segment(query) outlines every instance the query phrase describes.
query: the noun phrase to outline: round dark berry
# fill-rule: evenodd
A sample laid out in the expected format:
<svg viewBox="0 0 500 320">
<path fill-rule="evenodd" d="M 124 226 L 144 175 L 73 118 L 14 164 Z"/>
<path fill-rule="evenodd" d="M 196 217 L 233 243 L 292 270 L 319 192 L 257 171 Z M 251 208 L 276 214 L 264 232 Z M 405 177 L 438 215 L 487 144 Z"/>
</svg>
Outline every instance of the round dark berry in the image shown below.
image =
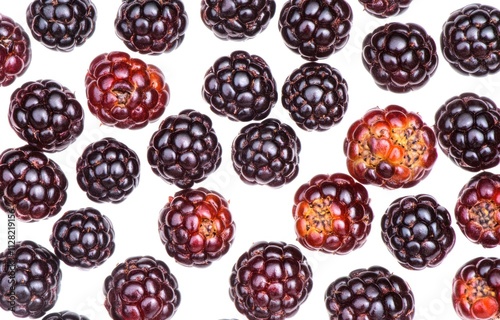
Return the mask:
<svg viewBox="0 0 500 320">
<path fill-rule="evenodd" d="M 234 121 L 242 121 L 261 120 L 267 117 L 270 113 L 272 108 L 277 101 L 277 93 L 276 82 L 266 61 L 257 55 L 251 55 L 247 52 L 243 51 L 234 51 L 228 56 L 223 56 L 216 60 L 212 67 L 206 72 L 202 92 L 203 97 L 209 104 L 212 111 L 218 115 L 226 117 Z"/>
<path fill-rule="evenodd" d="M 0 154 L 0 207 L 7 212 L 13 212 L 19 221 L 28 222 L 33 222 L 49 218 L 57 214 L 66 201 L 68 182 L 66 176 L 57 163 L 47 157 L 46 155 L 30 146 L 24 146 L 17 148 L 11 148 L 7 149 Z"/>
<path fill-rule="evenodd" d="M 15 317 L 24 318 L 28 317 L 33 318 L 40 318 L 56 304 L 60 290 L 62 277 L 62 272 L 60 268 L 60 261 L 53 253 L 46 248 L 30 240 L 16 241 L 14 246 L 10 247 L 0 254 L 0 307 L 6 311 L 11 311 Z M 15 282 L 11 282 L 12 276 Z M 14 297 L 13 301 L 10 297 Z"/>
<path fill-rule="evenodd" d="M 324 131 L 329 129 L 341 121 L 348 107 L 348 86 L 346 81 L 342 76 L 339 70 L 327 64 L 321 63 L 310 62 L 304 64 L 292 72 L 286 79 L 282 88 L 282 105 L 288 111 L 290 116 L 301 129 L 308 131 Z"/>
<path fill-rule="evenodd" d="M 178 115 L 171 115 L 164 119 L 157 130 L 152 134 L 147 151 L 147 158 L 153 172 L 169 184 L 173 184 L 183 189 L 192 187 L 194 183 L 198 183 L 206 179 L 208 175 L 217 170 L 221 163 L 222 149 L 212 125 L 211 119 L 206 115 L 191 109 L 182 110 Z"/>
<path fill-rule="evenodd" d="M 54 312 L 46 315 L 42 320 L 90 320 L 88 317 L 81 315 L 71 311 L 63 311 L 59 312 Z"/>
<path fill-rule="evenodd" d="M 30 38 L 21 25 L 6 15 L 0 14 L 0 87 L 4 87 L 10 85 L 19 77 L 25 73 L 31 62 L 32 52 Z"/>
<path fill-rule="evenodd" d="M 52 50 L 67 52 L 71 51 L 76 47 L 83 45 L 94 33 L 97 17 L 97 11 L 95 6 L 91 0 L 66 0 L 62 1 L 46 0 L 33 0 L 28 7 L 26 14 L 27 22 L 32 34 L 33 38 Z"/>
<path fill-rule="evenodd" d="M 230 278 L 230 297 L 239 312 L 251 320 L 268 319 L 283 320 L 297 314 L 301 305 L 305 302 L 313 287 L 312 270 L 305 257 L 296 246 L 282 242 L 268 242 L 262 241 L 253 243 L 250 249 L 242 254 L 234 265 Z"/>
<path fill-rule="evenodd" d="M 114 22 L 116 34 L 130 50 L 144 54 L 157 55 L 170 52 L 180 46 L 184 38 L 188 23 L 188 17 L 182 1 L 178 0 L 123 0 L 119 8 Z"/>
<path fill-rule="evenodd" d="M 49 240 L 57 257 L 69 266 L 73 266 L 85 269 L 89 269 L 97 267 L 101 265 L 113 254 L 115 247 L 113 226 L 110 219 L 103 215 L 96 209 L 89 207 L 68 211 L 54 223 Z"/>
<path fill-rule="evenodd" d="M 435 72 L 438 65 L 438 57 L 435 43 L 433 39 L 420 25 L 413 23 L 406 23 L 392 22 L 378 27 L 365 37 L 362 44 L 362 61 L 367 71 L 369 71 L 375 82 L 381 88 L 393 92 L 402 93 L 418 89 L 424 86 Z"/>
<path fill-rule="evenodd" d="M 24 140 L 29 144 L 43 151 L 50 152 L 60 151 L 65 149 L 78 138 L 84 128 L 84 110 L 72 91 L 55 81 L 47 79 L 27 82 L 13 92 L 10 99 L 9 111 L 8 115 L 10 124 L 19 137 Z"/>
<path fill-rule="evenodd" d="M 273 187 L 280 187 L 292 181 L 298 175 L 299 169 L 299 155 L 301 148 L 301 144 L 293 129 L 288 125 L 279 121 L 278 119 L 269 118 L 261 122 L 249 124 L 243 127 L 233 141 L 231 157 L 233 163 L 233 167 L 243 182 L 250 184 L 267 185 Z"/>
<path fill-rule="evenodd" d="M 500 110 L 492 100 L 486 97 L 481 97 L 473 93 L 464 93 L 458 96 L 455 96 L 447 100 L 437 111 L 435 115 L 435 123 L 434 127 L 439 145 L 444 154 L 448 156 L 455 164 L 464 169 L 470 171 L 475 172 L 495 167 L 500 163 Z"/>
<path fill-rule="evenodd" d="M 110 137 L 106 137 L 87 146 L 77 161 L 76 165 L 77 179 L 78 184 L 91 200 L 99 203 L 103 202 L 118 203 L 124 201 L 132 192 L 138 186 L 140 178 L 140 160 L 137 154 L 125 144 Z"/>
<path fill-rule="evenodd" d="M 231 0 L 203 0 L 201 4 L 201 17 L 203 22 L 219 39 L 226 40 L 235 40 L 239 41 L 253 38 L 266 29 L 274 15 L 276 10 L 276 4 L 274 0 L 251 1 Z"/>
<path fill-rule="evenodd" d="M 105 297 L 104 305 L 112 319 L 168 320 L 172 318 L 180 305 L 181 297 L 176 278 L 170 271 L 167 265 L 162 261 L 149 256 L 139 256 L 129 258 L 115 267 L 110 275 L 105 278 L 103 290 Z"/>
<path fill-rule="evenodd" d="M 311 61 L 325 59 L 334 53 L 345 47 L 349 39 L 353 16 L 352 10 L 348 2 L 344 0 L 312 0 L 308 1 L 300 0 L 287 0 L 281 9 L 278 26 L 282 37 L 287 47 L 305 59 Z"/>
<path fill-rule="evenodd" d="M 370 14 L 378 18 L 386 18 L 395 16 L 400 14 L 407 10 L 413 0 L 358 0 L 363 6 L 365 11 Z"/>
</svg>

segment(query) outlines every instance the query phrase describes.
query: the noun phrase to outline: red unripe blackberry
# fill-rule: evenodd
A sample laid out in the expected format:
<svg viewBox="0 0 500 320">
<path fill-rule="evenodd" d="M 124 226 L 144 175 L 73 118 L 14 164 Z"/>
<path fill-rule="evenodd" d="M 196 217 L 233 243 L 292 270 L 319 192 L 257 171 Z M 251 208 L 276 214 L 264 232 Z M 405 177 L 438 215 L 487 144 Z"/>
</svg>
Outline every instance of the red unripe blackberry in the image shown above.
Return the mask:
<svg viewBox="0 0 500 320">
<path fill-rule="evenodd" d="M 378 18 L 386 18 L 395 16 L 400 14 L 407 10 L 413 0 L 358 0 L 363 6 L 365 11 L 370 14 Z"/>
<path fill-rule="evenodd" d="M 48 314 L 41 319 L 43 320 L 90 320 L 88 317 L 81 315 L 71 311 L 62 311 L 60 312 L 55 312 Z"/>
<path fill-rule="evenodd" d="M 0 14 L 0 87 L 4 87 L 10 85 L 19 77 L 25 73 L 31 62 L 32 52 L 30 38 L 21 25 L 6 15 Z"/>
</svg>

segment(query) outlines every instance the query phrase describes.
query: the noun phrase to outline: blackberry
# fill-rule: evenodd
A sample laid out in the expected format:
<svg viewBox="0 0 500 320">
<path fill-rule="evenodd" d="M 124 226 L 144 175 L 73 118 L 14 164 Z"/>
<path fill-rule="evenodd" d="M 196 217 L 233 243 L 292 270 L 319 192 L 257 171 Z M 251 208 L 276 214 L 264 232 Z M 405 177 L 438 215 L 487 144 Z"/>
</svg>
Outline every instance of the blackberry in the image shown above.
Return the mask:
<svg viewBox="0 0 500 320">
<path fill-rule="evenodd" d="M 279 121 L 278 119 L 269 118 L 257 123 L 251 123 L 243 127 L 233 141 L 231 156 L 234 169 L 242 181 L 251 185 L 266 185 L 277 188 L 282 186 L 294 180 L 298 174 L 299 170 L 299 155 L 301 148 L 301 144 L 293 129 L 288 125 Z"/>
<path fill-rule="evenodd" d="M 201 18 L 206 27 L 210 29 L 219 39 L 226 40 L 234 40 L 239 41 L 252 39 L 267 28 L 276 11 L 276 4 L 274 0 L 268 0 L 248 2 L 236 0 L 203 0 L 201 3 Z"/>
<path fill-rule="evenodd" d="M 62 1 L 44 0 L 33 0 L 29 5 L 26 13 L 27 23 L 31 31 L 33 38 L 41 43 L 46 47 L 53 50 L 64 52 L 70 52 L 76 47 L 83 45 L 94 33 L 97 17 L 97 11 L 95 6 L 91 0 L 66 0 Z"/>
<path fill-rule="evenodd" d="M 439 145 L 444 154 L 454 163 L 465 170 L 475 172 L 492 168 L 500 163 L 500 110 L 492 100 L 486 97 L 481 97 L 473 93 L 468 92 L 453 97 L 449 99 L 439 108 L 435 114 L 435 123 L 434 127 Z"/>
<path fill-rule="evenodd" d="M 302 65 L 291 73 L 286 79 L 282 87 L 282 105 L 288 111 L 290 116 L 301 129 L 308 131 L 326 131 L 341 121 L 348 107 L 348 86 L 346 81 L 342 76 L 339 70 L 327 64 L 321 63 L 310 62 Z"/>
<path fill-rule="evenodd" d="M 455 233 L 451 225 L 451 217 L 447 209 L 438 203 L 434 197 L 426 194 L 420 194 L 415 196 L 404 196 L 394 200 L 386 210 L 381 219 L 381 232 L 383 241 L 391 253 L 403 267 L 412 270 L 419 270 L 429 267 L 435 267 L 439 265 L 452 249 L 455 243 Z"/>
<path fill-rule="evenodd" d="M 297 314 L 301 305 L 306 301 L 313 285 L 312 270 L 305 257 L 296 246 L 282 242 L 270 242 L 260 241 L 252 244 L 248 251 L 244 252 L 233 266 L 230 278 L 230 297 L 239 312 L 251 320 L 268 319 L 284 320 Z"/>
<path fill-rule="evenodd" d="M 157 55 L 170 52 L 180 46 L 184 38 L 188 23 L 188 15 L 184 8 L 183 2 L 179 0 L 123 0 L 118 10 L 114 23 L 116 35 L 126 46 L 129 50 L 142 54 Z"/>
<path fill-rule="evenodd" d="M 0 155 L 0 207 L 7 212 L 13 212 L 19 221 L 28 222 L 33 222 L 49 218 L 57 214 L 66 201 L 67 195 L 68 180 L 58 164 L 39 151 L 30 146 L 25 146 L 17 148 L 10 148 L 3 151 Z"/>
<path fill-rule="evenodd" d="M 65 310 L 67 311 L 55 312 L 46 315 L 42 320 L 91 320 L 87 317 L 82 315 L 80 315 L 74 312 Z"/>
<path fill-rule="evenodd" d="M 30 81 L 25 83 L 11 94 L 8 117 L 10 125 L 21 139 L 25 140 L 29 144 L 43 151 L 50 152 L 60 151 L 65 149 L 79 137 L 84 128 L 84 112 L 82 107 L 72 92 L 64 86 L 53 80 L 45 79 L 46 80 Z"/>
<path fill-rule="evenodd" d="M 185 109 L 177 115 L 170 115 L 162 121 L 157 131 L 155 131 L 151 137 L 147 151 L 147 158 L 153 172 L 168 183 L 184 189 L 193 187 L 194 183 L 198 183 L 206 179 L 208 175 L 217 170 L 221 163 L 222 149 L 212 125 L 211 119 L 206 115 L 191 109 Z"/>
<path fill-rule="evenodd" d="M 370 14 L 378 18 L 386 18 L 395 16 L 401 14 L 408 9 L 412 1 L 413 0 L 358 0 L 363 6 L 365 11 Z"/>
<path fill-rule="evenodd" d="M 352 24 L 353 14 L 351 7 L 347 1 L 343 0 L 313 0 L 309 1 L 299 0 L 287 0 L 284 4 L 281 10 L 278 24 L 279 30 L 286 46 L 292 51 L 298 54 L 304 59 L 314 61 L 326 58 L 345 47 L 349 39 Z"/>
<path fill-rule="evenodd" d="M 76 178 L 79 186 L 86 193 L 88 198 L 93 201 L 99 203 L 104 202 L 119 203 L 125 200 L 139 184 L 140 176 L 140 160 L 137 154 L 125 144 L 110 137 L 106 137 L 87 146 L 76 162 Z"/>
<path fill-rule="evenodd" d="M 202 188 L 197 189 L 186 189 L 176 192 L 174 196 L 169 198 L 168 202 L 161 210 L 158 222 L 159 234 L 162 242 L 166 249 L 167 253 L 183 266 L 207 267 L 227 253 L 233 242 L 235 230 L 235 225 L 228 207 L 228 201 L 219 193 Z"/>
<path fill-rule="evenodd" d="M 28 317 L 33 318 L 38 318 L 42 316 L 56 304 L 60 290 L 62 277 L 62 272 L 60 268 L 60 261 L 55 255 L 46 248 L 41 245 L 29 240 L 17 241 L 12 247 L 7 248 L 4 252 L 0 253 L 0 307 L 6 311 L 11 311 L 15 317 L 24 318 Z M 12 282 L 12 276 L 15 281 L 16 282 Z M 10 298 L 14 296 L 14 301 Z"/>
<path fill-rule="evenodd" d="M 258 55 L 252 55 L 245 51 L 234 51 L 228 56 L 221 57 L 206 71 L 202 93 L 203 97 L 209 103 L 211 111 L 220 116 L 224 116 L 234 121 L 242 121 L 261 120 L 267 117 L 270 113 L 272 108 L 277 101 L 277 95 L 276 82 L 266 61 Z"/>
<path fill-rule="evenodd" d="M 123 262 L 119 263 L 113 270 L 110 275 L 105 278 L 103 290 L 105 297 L 104 305 L 112 319 L 168 320 L 172 318 L 180 305 L 181 297 L 176 278 L 165 263 L 150 256 L 137 256 L 128 258 Z"/>
<path fill-rule="evenodd" d="M 475 76 L 482 76 L 495 73 L 500 69 L 500 58 L 498 38 L 500 37 L 500 11 L 494 7 L 477 3 L 472 3 L 453 11 L 443 25 L 440 40 L 441 48 L 444 58 L 454 70 L 461 74 Z"/>
<path fill-rule="evenodd" d="M 30 65 L 32 56 L 31 42 L 29 37 L 21 25 L 6 15 L 0 14 L 0 87 L 5 87 L 13 83 L 16 79 L 24 74 Z"/>
<path fill-rule="evenodd" d="M 362 61 L 364 66 L 373 78 L 377 86 L 385 90 L 398 93 L 402 93 L 421 88 L 427 83 L 436 70 L 438 65 L 438 57 L 435 43 L 433 39 L 422 26 L 414 23 L 406 23 L 392 22 L 378 27 L 365 37 L 362 44 Z"/>
<path fill-rule="evenodd" d="M 113 226 L 110 220 L 96 209 L 89 207 L 68 211 L 54 223 L 49 240 L 57 257 L 66 264 L 84 269 L 89 269 L 97 267 L 101 265 L 113 254 L 115 247 Z"/>
</svg>

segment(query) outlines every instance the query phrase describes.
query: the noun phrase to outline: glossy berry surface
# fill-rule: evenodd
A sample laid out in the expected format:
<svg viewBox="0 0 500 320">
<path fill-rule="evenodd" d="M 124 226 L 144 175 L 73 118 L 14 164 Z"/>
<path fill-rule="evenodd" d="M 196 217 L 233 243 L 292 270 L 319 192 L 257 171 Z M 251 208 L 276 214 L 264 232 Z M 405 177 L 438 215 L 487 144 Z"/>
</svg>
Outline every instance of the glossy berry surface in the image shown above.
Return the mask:
<svg viewBox="0 0 500 320">
<path fill-rule="evenodd" d="M 251 247 L 239 257 L 231 272 L 230 281 L 230 297 L 239 312 L 244 315 L 250 320 L 270 319 L 283 320 L 297 314 L 301 305 L 305 302 L 313 287 L 312 270 L 305 257 L 296 246 L 282 242 L 269 242 L 262 241 L 253 243 Z"/>
<path fill-rule="evenodd" d="M 285 123 L 273 118 L 268 118 L 263 121 L 249 124 L 243 127 L 233 140 L 231 156 L 234 170 L 236 171 L 242 181 L 251 185 L 265 185 L 277 188 L 289 183 L 295 179 L 298 174 L 299 168 L 299 155 L 301 148 L 301 144 L 299 139 L 292 128 Z"/>
<path fill-rule="evenodd" d="M 0 14 L 0 87 L 4 87 L 13 83 L 16 79 L 24 74 L 30 65 L 32 56 L 31 42 L 28 35 L 20 24 L 6 15 Z"/>
<path fill-rule="evenodd" d="M 53 225 L 52 230 L 49 240 L 57 257 L 66 264 L 73 267 L 78 267 L 82 269 L 89 269 L 97 267 L 103 264 L 113 253 L 115 248 L 114 235 L 114 229 L 110 219 L 94 208 L 87 207 L 79 209 L 66 211 Z"/>
<path fill-rule="evenodd" d="M 277 101 L 277 93 L 276 82 L 266 61 L 259 56 L 251 54 L 245 51 L 238 50 L 232 52 L 229 56 L 225 56 L 218 58 L 205 74 L 204 82 L 202 90 L 202 95 L 209 105 L 211 110 L 216 114 L 220 116 L 224 116 L 233 121 L 242 121 L 261 120 L 267 117 L 270 113 L 272 108 Z"/>
<path fill-rule="evenodd" d="M 39 244 L 29 240 L 17 241 L 13 246 L 0 253 L 0 306 L 3 310 L 11 312 L 15 317 L 22 318 L 38 318 L 43 316 L 47 312 L 54 307 L 57 301 L 61 286 L 62 276 L 59 259 L 50 251 L 46 248 Z M 15 296 L 14 305 L 11 305 L 11 296 Z M 16 283 L 11 282 L 12 276 Z"/>
<path fill-rule="evenodd" d="M 278 27 L 285 45 L 291 50 L 300 55 L 304 60 L 315 61 L 321 59 L 325 59 L 345 47 L 349 39 L 353 18 L 353 13 L 351 7 L 347 1 L 343 0 L 313 0 L 309 1 L 299 0 L 286 0 L 281 10 L 278 23 Z"/>
<path fill-rule="evenodd" d="M 412 290 L 409 285 L 404 279 L 397 275 L 380 266 L 373 266 L 369 268 L 356 269 L 350 272 L 348 276 L 341 277 L 332 282 L 327 288 L 324 296 L 326 307 L 330 320 L 345 319 L 396 320 L 410 320 L 414 318 L 415 306 L 414 296 Z"/>
<path fill-rule="evenodd" d="M 29 146 L 7 149 L 0 154 L 0 207 L 7 212 L 13 212 L 19 221 L 28 222 L 33 222 L 49 218 L 59 213 L 67 198 L 68 181 L 64 173 L 56 162 L 50 159 L 43 153 Z"/>
<path fill-rule="evenodd" d="M 451 215 L 445 207 L 439 204 L 433 196 L 426 194 L 419 194 L 415 196 L 405 196 L 398 198 L 391 203 L 382 216 L 381 221 L 381 231 L 382 239 L 389 251 L 403 267 L 412 270 L 421 270 L 427 267 L 434 267 L 438 266 L 453 248 L 455 243 L 455 232 L 451 225 Z"/>
<path fill-rule="evenodd" d="M 185 189 L 177 192 L 160 211 L 158 226 L 160 238 L 169 256 L 173 257 L 177 262 L 184 266 L 207 267 L 227 253 L 233 243 L 236 227 L 229 209 L 228 201 L 219 193 L 202 188 L 195 189 Z"/>
<path fill-rule="evenodd" d="M 290 116 L 301 129 L 308 131 L 325 131 L 337 124 L 342 120 L 347 110 L 349 98 L 347 81 L 341 75 L 340 71 L 328 64 L 322 63 L 309 62 L 302 65 L 291 73 L 286 79 L 282 87 L 282 105 L 288 111 Z"/>
<path fill-rule="evenodd" d="M 400 106 L 391 105 L 383 109 L 376 107 L 367 111 L 362 118 L 357 120 L 351 124 L 344 142 L 344 153 L 347 158 L 346 162 L 349 173 L 356 179 L 364 184 L 372 184 L 389 189 L 406 188 L 416 185 L 429 174 L 437 158 L 436 139 L 433 129 L 425 124 L 419 114 L 407 110 Z"/>
<path fill-rule="evenodd" d="M 150 320 L 163 320 L 172 319 L 180 304 L 181 298 L 177 280 L 165 263 L 150 256 L 138 256 L 128 258 L 123 262 L 119 263 L 105 279 L 103 289 L 105 297 L 104 305 L 112 319 L 129 320 L 133 319 Z"/>
<path fill-rule="evenodd" d="M 274 0 L 252 1 L 230 0 L 203 0 L 201 3 L 201 18 L 206 27 L 210 29 L 218 39 L 240 41 L 251 39 L 255 37 L 267 28 L 276 11 L 276 4 Z"/>
<path fill-rule="evenodd" d="M 74 312 L 65 310 L 67 311 L 55 312 L 53 312 L 43 317 L 42 320 L 91 320 L 87 317 L 82 315 L 80 315 Z"/>
<path fill-rule="evenodd" d="M 33 0 L 29 5 L 26 13 L 27 23 L 31 31 L 33 38 L 41 43 L 46 47 L 56 51 L 67 52 L 71 51 L 76 47 L 83 45 L 93 34 L 95 30 L 97 19 L 97 9 L 91 0 Z"/>
<path fill-rule="evenodd" d="M 170 89 L 161 70 L 155 66 L 136 58 L 132 58 L 128 53 L 116 51 L 97 55 L 92 61 L 85 77 L 86 94 L 88 101 L 88 107 L 91 113 L 99 119 L 103 124 L 120 128 L 135 129 L 143 128 L 149 123 L 158 120 L 164 112 L 170 98 Z"/>
<path fill-rule="evenodd" d="M 358 0 L 360 4 L 362 4 L 365 11 L 370 14 L 378 18 L 386 18 L 396 16 L 406 11 L 409 7 L 412 1 L 413 0 Z"/>
<path fill-rule="evenodd" d="M 8 118 L 11 126 L 19 137 L 24 140 L 29 144 L 43 151 L 50 152 L 63 151 L 79 137 L 84 128 L 84 112 L 82 107 L 75 95 L 70 89 L 53 80 L 45 79 L 46 80 L 30 81 L 25 83 L 13 92 L 10 99 Z"/>
<path fill-rule="evenodd" d="M 83 151 L 76 163 L 76 179 L 79 186 L 86 194 L 90 200 L 99 203 L 104 202 L 119 203 L 125 200 L 135 189 L 138 185 L 140 180 L 140 160 L 137 154 L 125 144 L 111 137 L 107 137 L 90 144 Z"/>
<path fill-rule="evenodd" d="M 143 54 L 156 55 L 170 52 L 180 46 L 184 39 L 188 23 L 188 15 L 184 8 L 183 2 L 179 0 L 123 0 L 119 8 L 114 22 L 116 35 L 126 46 L 129 50 Z"/>
<path fill-rule="evenodd" d="M 467 239 L 474 243 L 479 244 L 486 248 L 492 248 L 500 245 L 500 176 L 490 172 L 482 171 L 469 179 L 459 192 L 455 207 L 455 217 L 458 226 Z"/>
<path fill-rule="evenodd" d="M 445 59 L 454 70 L 461 74 L 476 76 L 483 76 L 489 74 L 496 73 L 500 68 L 500 58 L 498 38 L 500 35 L 500 11 L 494 7 L 477 3 L 472 3 L 452 12 L 445 23 L 443 25 L 440 40 L 442 53 Z"/>
<path fill-rule="evenodd" d="M 498 298 L 498 293 L 500 289 L 500 259 L 493 257 L 478 257 L 468 261 L 459 267 L 453 278 L 452 287 L 452 303 L 457 315 L 463 320 L 492 319 L 497 319 L 500 315 L 500 308 Z"/>
<path fill-rule="evenodd" d="M 192 109 L 186 109 L 175 115 L 170 115 L 162 121 L 157 131 L 155 131 L 151 137 L 147 151 L 147 158 L 153 172 L 167 183 L 175 185 L 180 188 L 186 189 L 206 179 L 208 175 L 217 170 L 221 163 L 222 149 L 211 120 L 208 116 Z"/>
<path fill-rule="evenodd" d="M 370 232 L 373 219 L 373 212 L 370 206 L 370 199 L 366 188 L 347 174 L 337 173 L 329 175 L 323 174 L 316 175 L 308 182 L 300 186 L 295 193 L 292 212 L 295 222 L 295 230 L 298 242 L 308 249 L 337 254 L 346 254 L 360 247 L 365 243 Z"/>
<path fill-rule="evenodd" d="M 376 28 L 364 38 L 362 45 L 362 61 L 365 68 L 371 75 L 377 86 L 385 90 L 398 93 L 402 93 L 418 89 L 424 86 L 434 74 L 438 65 L 438 57 L 435 43 L 433 39 L 422 26 L 414 23 L 407 23 L 391 22 Z"/>
<path fill-rule="evenodd" d="M 481 97 L 473 93 L 467 92 L 451 98 L 447 100 L 444 104 L 440 106 L 435 115 L 435 122 L 434 129 L 436 133 L 438 143 L 443 153 L 457 165 L 462 168 L 469 171 L 475 172 L 492 168 L 500 163 L 500 111 L 495 103 L 489 98 L 485 97 Z"/>
</svg>

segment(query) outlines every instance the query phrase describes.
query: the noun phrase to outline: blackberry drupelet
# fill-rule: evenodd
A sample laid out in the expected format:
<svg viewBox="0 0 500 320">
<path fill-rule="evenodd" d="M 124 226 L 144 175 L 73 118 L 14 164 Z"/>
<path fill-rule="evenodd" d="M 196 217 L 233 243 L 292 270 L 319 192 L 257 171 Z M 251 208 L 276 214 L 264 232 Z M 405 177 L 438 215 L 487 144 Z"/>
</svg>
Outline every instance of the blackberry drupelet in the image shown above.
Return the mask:
<svg viewBox="0 0 500 320">
<path fill-rule="evenodd" d="M 6 15 L 0 14 L 0 87 L 5 87 L 13 83 L 16 79 L 24 74 L 30 65 L 32 56 L 31 42 L 29 37 L 21 25 Z"/>
<path fill-rule="evenodd" d="M 365 11 L 370 14 L 378 18 L 386 18 L 395 16 L 401 14 L 408 9 L 412 1 L 413 0 L 358 0 L 363 6 Z"/>
<path fill-rule="evenodd" d="M 348 107 L 348 86 L 346 81 L 341 74 L 339 70 L 325 63 L 321 63 L 310 62 L 302 65 L 291 73 L 286 79 L 282 87 L 282 105 L 288 111 L 290 116 L 301 129 L 308 131 L 326 131 L 341 121 Z"/>
<path fill-rule="evenodd" d="M 80 315 L 74 312 L 65 310 L 67 311 L 55 312 L 46 315 L 42 320 L 91 320 L 87 317 L 82 315 Z"/>
</svg>

